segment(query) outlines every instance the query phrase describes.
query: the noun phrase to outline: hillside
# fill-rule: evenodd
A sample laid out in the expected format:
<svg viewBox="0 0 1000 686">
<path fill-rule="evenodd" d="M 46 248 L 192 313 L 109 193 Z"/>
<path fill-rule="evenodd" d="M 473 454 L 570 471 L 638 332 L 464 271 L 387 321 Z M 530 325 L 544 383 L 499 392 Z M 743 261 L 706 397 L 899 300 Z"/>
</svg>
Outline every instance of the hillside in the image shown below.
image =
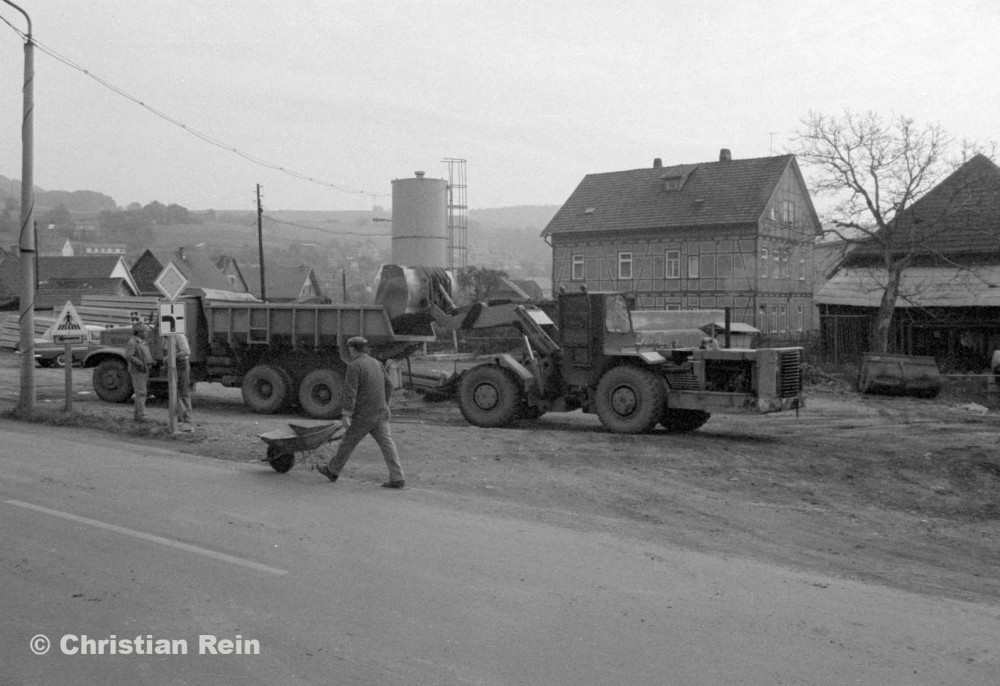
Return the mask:
<svg viewBox="0 0 1000 686">
<path fill-rule="evenodd" d="M 265 250 L 282 262 L 300 261 L 332 270 L 355 261 L 362 255 L 366 260 L 389 261 L 391 253 L 391 222 L 375 222 L 374 218 L 390 219 L 390 212 L 380 210 L 376 212 L 288 210 L 265 211 L 263 225 Z M 539 234 L 559 209 L 559 205 L 523 205 L 495 208 L 470 209 L 468 219 L 467 242 L 468 264 L 503 269 L 516 277 L 547 275 L 551 268 L 551 251 Z M 147 247 L 168 248 L 202 246 L 217 255 L 238 255 L 246 262 L 257 261 L 257 217 L 254 211 L 204 211 L 188 208 L 200 223 L 160 225 L 136 235 L 126 236 L 101 232 L 100 239 L 128 242 L 132 253 Z M 36 218 L 63 204 L 75 221 L 95 221 L 101 212 L 115 212 L 118 208 L 113 198 L 97 191 L 46 190 L 36 186 Z M 6 210 L 6 216 L 0 224 L 0 245 L 13 245 L 16 241 L 17 209 L 20 199 L 20 182 L 0 175 L 0 211 Z"/>
</svg>

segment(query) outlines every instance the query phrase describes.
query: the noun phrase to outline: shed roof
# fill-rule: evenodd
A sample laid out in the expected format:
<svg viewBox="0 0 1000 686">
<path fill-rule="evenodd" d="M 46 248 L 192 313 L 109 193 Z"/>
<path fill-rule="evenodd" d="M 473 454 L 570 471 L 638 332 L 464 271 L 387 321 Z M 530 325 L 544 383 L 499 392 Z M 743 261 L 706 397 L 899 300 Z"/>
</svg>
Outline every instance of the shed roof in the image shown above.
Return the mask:
<svg viewBox="0 0 1000 686">
<path fill-rule="evenodd" d="M 977 154 L 899 215 L 893 223 L 893 242 L 897 251 L 903 253 L 914 250 L 920 254 L 984 254 L 1000 252 L 1000 168 L 984 155 Z M 857 245 L 844 261 L 844 265 L 855 265 L 865 258 L 881 255 L 882 249 L 877 238 Z"/>
<path fill-rule="evenodd" d="M 783 174 L 791 166 L 801 179 L 794 155 L 778 156 L 637 169 L 627 171 L 587 174 L 543 231 L 542 236 L 573 232 L 630 230 L 687 226 L 755 223 L 760 219 Z M 665 190 L 664 185 L 667 178 L 677 178 L 682 182 L 677 190 Z"/>
<path fill-rule="evenodd" d="M 911 267 L 903 272 L 896 307 L 1000 307 L 1000 265 L 986 265 L 971 268 L 951 267 Z M 819 290 L 814 299 L 815 304 L 838 305 L 877 308 L 880 304 L 887 278 L 887 271 L 882 268 L 859 267 L 841 270 Z"/>
</svg>

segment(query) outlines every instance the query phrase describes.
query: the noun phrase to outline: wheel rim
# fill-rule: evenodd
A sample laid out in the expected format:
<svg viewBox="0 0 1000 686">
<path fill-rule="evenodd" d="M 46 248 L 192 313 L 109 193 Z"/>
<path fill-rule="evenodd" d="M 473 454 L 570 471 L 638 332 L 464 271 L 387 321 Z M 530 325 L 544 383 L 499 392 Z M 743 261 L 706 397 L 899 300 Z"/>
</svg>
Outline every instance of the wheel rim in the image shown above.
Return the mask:
<svg viewBox="0 0 1000 686">
<path fill-rule="evenodd" d="M 319 404 L 328 404 L 331 400 L 333 396 L 331 388 L 325 384 L 315 384 L 310 391 L 310 396 L 313 401 Z"/>
<path fill-rule="evenodd" d="M 621 385 L 614 388 L 611 393 L 610 404 L 613 411 L 620 417 L 628 417 L 634 414 L 639 405 L 639 399 L 637 393 L 632 387 L 625 385 Z"/>
<path fill-rule="evenodd" d="M 274 387 L 268 380 L 259 380 L 256 384 L 255 389 L 257 394 L 261 397 L 266 399 L 270 399 L 274 393 Z"/>
<path fill-rule="evenodd" d="M 124 382 L 124 376 L 116 371 L 114 370 L 109 370 L 104 373 L 101 378 L 101 385 L 109 390 L 116 390 L 122 387 Z"/>
<path fill-rule="evenodd" d="M 488 411 L 496 408 L 500 400 L 500 394 L 498 389 L 491 384 L 485 383 L 481 383 L 475 389 L 473 393 L 473 401 L 480 410 L 484 411 Z"/>
</svg>

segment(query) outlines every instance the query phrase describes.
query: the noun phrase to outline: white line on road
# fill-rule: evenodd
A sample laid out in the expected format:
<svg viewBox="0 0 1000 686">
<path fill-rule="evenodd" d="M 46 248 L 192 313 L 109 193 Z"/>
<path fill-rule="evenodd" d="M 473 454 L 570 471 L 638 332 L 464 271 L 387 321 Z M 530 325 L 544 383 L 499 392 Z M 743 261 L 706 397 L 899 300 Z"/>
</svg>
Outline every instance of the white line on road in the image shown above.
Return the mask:
<svg viewBox="0 0 1000 686">
<path fill-rule="evenodd" d="M 277 575 L 286 575 L 288 571 L 272 567 L 249 560 L 233 556 L 192 545 L 175 540 L 68 513 L 17 500 L 5 500 L 8 504 L 40 512 L 126 535 L 238 565 L 259 571 Z"/>
</svg>

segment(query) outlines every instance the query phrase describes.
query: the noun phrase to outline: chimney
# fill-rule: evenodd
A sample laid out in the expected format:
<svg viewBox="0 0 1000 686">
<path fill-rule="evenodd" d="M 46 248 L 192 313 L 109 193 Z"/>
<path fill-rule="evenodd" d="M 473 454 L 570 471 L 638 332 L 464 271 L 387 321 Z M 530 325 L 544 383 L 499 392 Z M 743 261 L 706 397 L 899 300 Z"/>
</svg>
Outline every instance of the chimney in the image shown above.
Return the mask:
<svg viewBox="0 0 1000 686">
<path fill-rule="evenodd" d="M 653 168 L 655 169 L 663 167 L 662 166 L 662 162 L 661 158 L 657 157 L 658 158 L 654 158 L 653 164 Z"/>
<path fill-rule="evenodd" d="M 186 259 L 185 256 L 185 248 L 182 246 L 178 248 L 178 250 L 179 256 L 182 261 Z"/>
<path fill-rule="evenodd" d="M 419 170 L 414 172 L 415 177 L 418 178 L 422 178 L 426 175 L 424 171 L 419 171 Z"/>
<path fill-rule="evenodd" d="M 732 157 L 730 149 L 724 148 L 720 150 L 719 159 L 720 162 L 728 162 L 732 160 Z"/>
</svg>

